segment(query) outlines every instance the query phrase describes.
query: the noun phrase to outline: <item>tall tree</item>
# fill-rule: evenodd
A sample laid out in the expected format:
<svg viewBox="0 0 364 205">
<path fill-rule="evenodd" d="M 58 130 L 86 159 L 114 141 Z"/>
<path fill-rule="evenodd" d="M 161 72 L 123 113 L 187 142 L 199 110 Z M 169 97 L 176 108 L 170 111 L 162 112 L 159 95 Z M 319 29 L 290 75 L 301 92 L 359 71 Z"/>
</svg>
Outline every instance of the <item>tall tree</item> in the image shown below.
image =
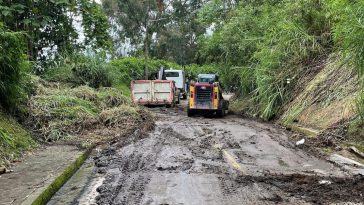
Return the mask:
<svg viewBox="0 0 364 205">
<path fill-rule="evenodd" d="M 85 45 L 90 46 L 95 49 L 101 48 L 109 50 L 112 46 L 111 38 L 108 32 L 109 27 L 110 27 L 107 16 L 105 14 L 102 8 L 99 4 L 94 1 L 86 0 L 79 0 L 79 9 L 82 16 L 82 24 L 84 29 L 85 37 Z"/>
<path fill-rule="evenodd" d="M 98 4 L 93 1 L 81 0 L 39 0 L 35 1 L 31 0 L 0 0 L 0 21 L 4 22 L 5 26 L 12 31 L 21 31 L 27 34 L 28 55 L 30 60 L 42 60 L 44 48 L 51 49 L 55 49 L 59 52 L 68 51 L 73 51 L 84 46 L 83 44 L 88 44 L 92 42 L 94 48 L 106 48 L 111 46 L 108 40 L 108 23 L 107 18 Z M 76 19 L 82 17 L 82 27 L 85 32 L 86 42 L 78 43 L 78 31 L 75 27 L 75 23 Z"/>
<path fill-rule="evenodd" d="M 150 47 L 152 39 L 153 34 L 157 32 L 161 27 L 159 26 L 164 19 L 162 17 L 162 13 L 159 9 L 164 7 L 162 7 L 163 1 L 149 0 L 124 0 L 120 1 L 114 0 L 103 0 L 103 6 L 106 12 L 111 18 L 115 22 L 114 26 L 118 28 L 118 34 L 120 38 L 125 42 L 129 39 L 131 44 L 135 46 L 138 50 L 142 50 L 146 61 L 148 61 L 149 57 Z M 148 78 L 148 72 L 147 63 L 144 64 L 146 65 L 145 72 L 145 77 Z"/>
<path fill-rule="evenodd" d="M 195 62 L 196 55 L 197 51 L 197 37 L 205 32 L 205 28 L 202 24 L 197 21 L 197 14 L 199 10 L 202 6 L 204 2 L 203 0 L 193 0 L 189 1 L 186 0 L 182 1 L 171 1 L 165 14 L 168 18 L 168 22 L 160 31 L 152 45 L 152 55 L 158 58 L 162 58 L 174 61 L 182 65 L 190 64 Z"/>
<path fill-rule="evenodd" d="M 65 15 L 65 13 L 71 11 L 72 2 L 67 0 L 63 1 L 42 1 L 20 0 L 0 0 L 1 15 L 1 19 L 10 30 L 15 31 L 22 31 L 27 33 L 28 55 L 31 60 L 36 60 L 38 52 L 41 52 L 42 47 L 50 47 L 57 46 L 59 50 L 67 49 L 67 48 L 72 47 L 75 42 L 74 39 L 78 36 L 72 27 L 72 16 Z"/>
<path fill-rule="evenodd" d="M 198 11 L 206 0 L 181 0 L 177 1 L 173 0 L 124 0 L 120 1 L 114 0 L 105 0 L 103 3 L 104 8 L 117 29 L 119 34 L 115 41 L 120 42 L 126 42 L 130 41 L 132 47 L 138 52 L 143 53 L 146 60 L 150 57 L 154 57 L 174 61 L 180 64 L 187 64 L 195 62 L 195 58 L 197 51 L 197 37 L 205 32 L 205 28 L 197 20 L 197 15 Z"/>
</svg>

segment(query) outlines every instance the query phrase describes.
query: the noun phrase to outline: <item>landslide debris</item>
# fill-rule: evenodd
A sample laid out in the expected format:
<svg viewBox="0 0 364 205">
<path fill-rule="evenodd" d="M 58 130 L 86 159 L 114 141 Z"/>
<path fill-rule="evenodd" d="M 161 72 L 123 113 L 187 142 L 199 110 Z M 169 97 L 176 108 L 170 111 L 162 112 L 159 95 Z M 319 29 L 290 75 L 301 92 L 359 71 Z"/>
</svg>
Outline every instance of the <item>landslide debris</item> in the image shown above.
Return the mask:
<svg viewBox="0 0 364 205">
<path fill-rule="evenodd" d="M 262 183 L 274 186 L 294 197 L 301 198 L 308 202 L 316 204 L 329 204 L 349 201 L 356 203 L 362 203 L 364 200 L 363 188 L 364 190 L 364 176 L 355 176 L 351 178 L 323 177 L 312 175 L 293 174 L 289 175 L 278 175 L 256 176 L 239 176 L 235 181 L 242 186 L 245 186 L 254 183 Z M 283 199 L 279 196 L 280 201 Z"/>
<path fill-rule="evenodd" d="M 132 103 L 130 99 L 122 94 L 122 92 L 114 88 L 102 88 L 96 89 L 86 86 L 71 87 L 71 86 L 64 84 L 49 82 L 43 80 L 39 80 L 35 95 L 31 97 L 28 104 L 29 112 L 28 116 L 26 120 L 26 124 L 35 134 L 40 141 L 51 142 L 61 140 L 69 142 L 81 143 L 83 145 L 104 143 L 123 136 L 140 125 L 143 124 L 153 124 L 152 115 L 144 109 Z"/>
</svg>

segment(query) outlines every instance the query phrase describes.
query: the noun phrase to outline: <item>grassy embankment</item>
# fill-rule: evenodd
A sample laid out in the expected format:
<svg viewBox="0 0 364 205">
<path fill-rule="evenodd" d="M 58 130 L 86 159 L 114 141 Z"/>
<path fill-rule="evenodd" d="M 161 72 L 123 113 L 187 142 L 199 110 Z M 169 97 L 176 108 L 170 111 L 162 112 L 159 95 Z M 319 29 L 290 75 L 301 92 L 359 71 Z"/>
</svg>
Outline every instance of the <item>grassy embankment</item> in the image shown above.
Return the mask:
<svg viewBox="0 0 364 205">
<path fill-rule="evenodd" d="M 36 142 L 32 139 L 31 134 L 20 125 L 16 120 L 0 111 L 0 166 L 5 165 L 3 166 L 8 166 L 10 162 L 19 158 L 24 152 L 29 150 L 32 148 L 36 147 Z"/>
<path fill-rule="evenodd" d="M 222 53 L 216 59 L 220 65 L 231 67 L 229 76 L 234 79 L 233 85 L 237 87 L 237 95 L 235 101 L 231 105 L 232 110 L 247 116 L 260 118 L 264 120 L 275 120 L 285 126 L 299 125 L 331 134 L 326 136 L 320 134 L 318 138 L 326 142 L 328 138 L 333 139 L 333 146 L 352 143 L 361 148 L 364 140 L 363 134 L 364 114 L 364 103 L 363 99 L 364 85 L 363 81 L 364 59 L 363 44 L 357 42 L 363 41 L 364 28 L 361 24 L 364 7 L 363 2 L 335 1 L 309 1 L 268 2 L 264 4 L 258 4 L 254 1 L 240 4 L 231 9 L 216 29 L 212 36 L 203 38 L 200 45 L 202 54 L 208 58 L 217 53 Z"/>
</svg>

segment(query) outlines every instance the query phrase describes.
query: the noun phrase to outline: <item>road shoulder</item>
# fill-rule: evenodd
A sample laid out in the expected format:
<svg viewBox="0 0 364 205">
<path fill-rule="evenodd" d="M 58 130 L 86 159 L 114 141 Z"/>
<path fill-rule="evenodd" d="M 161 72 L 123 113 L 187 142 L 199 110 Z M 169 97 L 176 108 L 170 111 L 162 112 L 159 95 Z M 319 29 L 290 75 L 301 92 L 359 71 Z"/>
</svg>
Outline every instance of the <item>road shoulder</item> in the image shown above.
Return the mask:
<svg viewBox="0 0 364 205">
<path fill-rule="evenodd" d="M 43 147 L 24 157 L 21 162 L 19 162 L 12 167 L 12 172 L 0 176 L 0 192 L 2 196 L 0 199 L 0 204 L 32 204 L 36 199 L 39 203 L 39 196 L 45 197 L 45 192 L 49 192 L 57 188 L 58 185 L 62 186 L 66 180 L 68 174 L 72 175 L 75 170 L 83 163 L 82 159 L 88 150 L 80 150 L 77 146 L 61 145 L 52 145 Z"/>
</svg>

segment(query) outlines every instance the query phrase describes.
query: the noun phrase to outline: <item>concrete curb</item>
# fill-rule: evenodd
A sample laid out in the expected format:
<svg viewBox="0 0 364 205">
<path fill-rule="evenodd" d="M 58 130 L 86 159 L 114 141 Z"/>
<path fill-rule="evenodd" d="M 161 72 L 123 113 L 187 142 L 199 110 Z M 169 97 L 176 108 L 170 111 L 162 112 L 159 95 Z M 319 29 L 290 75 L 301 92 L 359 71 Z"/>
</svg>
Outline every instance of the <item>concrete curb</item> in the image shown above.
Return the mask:
<svg viewBox="0 0 364 205">
<path fill-rule="evenodd" d="M 343 156 L 338 154 L 333 154 L 327 159 L 331 162 L 339 166 L 345 170 L 353 174 L 354 175 L 363 175 L 364 177 L 364 165 L 359 162 L 349 158 Z"/>
<path fill-rule="evenodd" d="M 55 179 L 32 203 L 32 205 L 45 205 L 62 186 L 70 179 L 73 175 L 82 165 L 89 156 L 94 148 L 96 146 L 90 146 L 92 147 L 86 149 L 86 151 L 64 170 L 62 174 Z"/>
</svg>

